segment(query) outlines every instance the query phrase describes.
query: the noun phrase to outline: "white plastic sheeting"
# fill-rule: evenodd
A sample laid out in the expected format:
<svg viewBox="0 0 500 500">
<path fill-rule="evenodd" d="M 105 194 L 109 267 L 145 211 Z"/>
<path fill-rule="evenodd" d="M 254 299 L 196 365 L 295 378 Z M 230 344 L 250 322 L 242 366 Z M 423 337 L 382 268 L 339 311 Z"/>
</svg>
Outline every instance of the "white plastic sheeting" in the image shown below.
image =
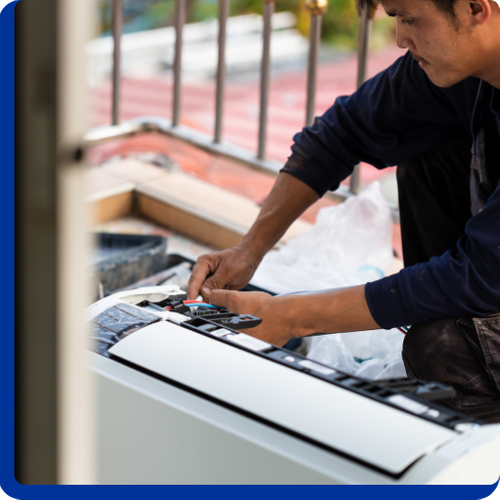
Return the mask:
<svg viewBox="0 0 500 500">
<path fill-rule="evenodd" d="M 378 279 L 384 276 L 393 263 L 391 214 L 386 202 L 381 193 L 379 182 L 374 182 L 357 197 L 352 197 L 339 205 L 321 209 L 318 215 L 316 224 L 312 229 L 298 236 L 281 249 L 269 252 L 264 258 L 253 279 L 252 283 L 277 293 L 287 293 L 299 290 L 314 290 L 354 285 Z"/>
<path fill-rule="evenodd" d="M 390 211 L 380 189 L 379 182 L 374 182 L 358 196 L 350 198 L 338 206 L 324 208 L 319 212 L 316 224 L 311 230 L 297 237 L 284 247 L 266 255 L 252 280 L 253 284 L 277 293 L 289 293 L 298 291 L 317 290 L 355 285 L 379 279 L 387 274 L 393 264 L 392 235 L 392 221 Z M 382 330 L 328 335 L 311 338 L 308 357 L 349 373 L 370 379 L 376 379 L 406 376 L 401 357 L 401 347 L 404 336 L 398 329 L 388 331 Z"/>
<path fill-rule="evenodd" d="M 406 374 L 401 356 L 401 350 L 404 336 L 398 329 L 387 330 L 379 330 L 328 335 L 312 338 L 308 357 L 315 360 L 332 366 L 347 373 L 372 380 L 405 377 Z"/>
</svg>

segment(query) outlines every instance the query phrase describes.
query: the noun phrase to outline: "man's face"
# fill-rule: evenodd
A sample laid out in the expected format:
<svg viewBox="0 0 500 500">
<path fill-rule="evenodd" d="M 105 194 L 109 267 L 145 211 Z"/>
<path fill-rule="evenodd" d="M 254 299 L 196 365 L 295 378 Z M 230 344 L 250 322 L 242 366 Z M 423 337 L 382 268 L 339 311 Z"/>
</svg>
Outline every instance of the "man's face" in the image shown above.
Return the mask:
<svg viewBox="0 0 500 500">
<path fill-rule="evenodd" d="M 458 16 L 454 19 L 440 9 L 430 0 L 383 0 L 382 4 L 388 15 L 396 17 L 397 23 L 397 30 L 396 41 L 399 47 L 408 49 L 434 84 L 441 87 L 448 87 L 470 76 L 474 76 L 480 71 L 481 57 L 480 45 L 470 24 L 467 9 L 471 4 L 462 0 L 457 1 L 455 12 Z"/>
</svg>

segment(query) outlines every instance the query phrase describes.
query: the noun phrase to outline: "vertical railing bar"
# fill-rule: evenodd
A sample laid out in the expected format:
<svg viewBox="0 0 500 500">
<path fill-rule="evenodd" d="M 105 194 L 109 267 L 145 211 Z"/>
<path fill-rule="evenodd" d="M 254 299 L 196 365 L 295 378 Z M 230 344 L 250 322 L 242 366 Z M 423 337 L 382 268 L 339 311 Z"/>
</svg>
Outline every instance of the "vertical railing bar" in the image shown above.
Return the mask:
<svg viewBox="0 0 500 500">
<path fill-rule="evenodd" d="M 315 107 L 316 85 L 318 61 L 320 42 L 322 15 L 315 14 L 311 13 L 310 38 L 310 42 L 308 62 L 307 83 L 306 119 L 304 124 L 309 127 L 313 124 L 315 112 Z"/>
<path fill-rule="evenodd" d="M 366 6 L 362 11 L 361 15 L 360 30 L 358 45 L 358 64 L 357 85 L 358 89 L 366 80 L 367 68 L 367 64 L 369 48 L 370 30 L 371 26 L 370 9 Z"/>
<path fill-rule="evenodd" d="M 327 0 L 306 0 L 305 6 L 310 12 L 310 40 L 308 60 L 307 81 L 307 91 L 306 112 L 305 125 L 310 126 L 314 123 L 316 87 L 318 61 L 320 44 L 322 17 L 328 8 Z"/>
<path fill-rule="evenodd" d="M 224 92 L 226 68 L 225 61 L 226 33 L 226 24 L 229 13 L 229 8 L 230 0 L 219 0 L 219 6 L 218 21 L 219 25 L 218 40 L 218 63 L 216 79 L 216 99 L 215 122 L 214 142 L 221 143 L 222 135 L 223 109 Z"/>
<path fill-rule="evenodd" d="M 186 0 L 176 0 L 175 9 L 175 30 L 176 34 L 175 43 L 175 51 L 173 69 L 174 78 L 173 93 L 172 122 L 172 126 L 177 127 L 180 123 L 181 86 L 182 58 L 182 47 L 183 39 L 182 35 L 186 12 Z"/>
<path fill-rule="evenodd" d="M 358 163 L 354 168 L 350 178 L 349 187 L 349 192 L 356 195 L 359 194 L 360 174 L 360 164 Z"/>
<path fill-rule="evenodd" d="M 123 29 L 123 0 L 112 0 L 112 22 L 113 50 L 112 83 L 112 124 L 117 126 L 120 122 L 121 77 L 121 41 Z"/>
<path fill-rule="evenodd" d="M 272 18 L 275 6 L 274 1 L 264 0 L 263 9 L 263 52 L 261 64 L 260 108 L 259 124 L 258 147 L 257 159 L 265 160 L 266 152 L 267 115 L 269 91 L 270 69 L 270 50 L 272 27 Z"/>
<path fill-rule="evenodd" d="M 357 89 L 363 84 L 366 79 L 367 73 L 367 65 L 369 46 L 370 31 L 371 23 L 370 8 L 366 5 L 361 12 L 360 29 L 358 43 L 358 60 Z M 359 194 L 360 176 L 360 164 L 357 164 L 354 168 L 352 175 L 351 173 L 349 191 L 353 194 Z"/>
</svg>

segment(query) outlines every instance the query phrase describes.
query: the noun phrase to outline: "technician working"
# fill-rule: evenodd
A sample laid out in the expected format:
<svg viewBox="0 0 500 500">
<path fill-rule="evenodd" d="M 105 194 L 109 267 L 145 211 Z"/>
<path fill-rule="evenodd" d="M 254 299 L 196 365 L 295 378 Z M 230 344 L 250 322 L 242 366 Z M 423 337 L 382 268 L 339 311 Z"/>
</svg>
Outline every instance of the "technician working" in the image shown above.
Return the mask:
<svg viewBox="0 0 500 500">
<path fill-rule="evenodd" d="M 291 155 L 251 230 L 236 247 L 199 258 L 190 280 L 188 298 L 193 299 L 201 292 L 204 299 L 233 311 L 253 314 L 263 319 L 262 325 L 249 332 L 262 339 L 283 346 L 291 337 L 301 337 L 317 332 L 344 332 L 412 325 L 404 341 L 403 356 L 408 376 L 452 384 L 458 393 L 448 404 L 485 421 L 500 423 L 500 244 L 500 6 L 493 0 L 382 0 L 382 7 L 397 20 L 397 45 L 409 51 L 387 69 L 368 81 L 353 95 L 338 98 L 329 110 L 295 137 Z M 335 190 L 361 160 L 381 169 L 396 164 L 405 269 L 396 274 L 368 284 L 314 295 L 273 297 L 263 293 L 236 292 L 249 281 L 263 257 L 283 235 L 292 222 L 328 190 Z"/>
</svg>

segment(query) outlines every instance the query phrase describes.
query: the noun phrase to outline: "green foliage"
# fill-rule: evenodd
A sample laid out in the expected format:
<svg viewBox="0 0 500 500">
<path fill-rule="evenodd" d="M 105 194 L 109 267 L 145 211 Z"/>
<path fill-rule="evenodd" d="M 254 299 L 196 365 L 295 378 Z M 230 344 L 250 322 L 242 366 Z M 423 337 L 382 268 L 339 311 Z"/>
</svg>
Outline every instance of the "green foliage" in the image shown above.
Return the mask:
<svg viewBox="0 0 500 500">
<path fill-rule="evenodd" d="M 357 45 L 359 22 L 354 0 L 329 0 L 328 10 L 323 17 L 322 28 L 322 38 L 324 42 L 346 49 L 355 49 Z M 125 32 L 129 32 L 157 28 L 173 24 L 175 5 L 175 0 L 125 0 Z M 187 22 L 197 22 L 217 18 L 218 6 L 218 0 L 187 0 L 188 8 Z M 276 0 L 276 12 L 291 11 L 297 15 L 297 29 L 306 36 L 309 34 L 310 15 L 304 6 L 306 0 Z M 386 17 L 381 19 L 376 19 L 373 24 L 371 43 L 372 48 L 378 48 L 388 43 L 394 36 L 394 21 Z M 254 13 L 262 15 L 262 8 L 263 0 L 230 0 L 230 16 Z M 109 33 L 111 12 L 110 6 L 111 0 L 99 0 L 100 33 Z"/>
<path fill-rule="evenodd" d="M 328 10 L 323 17 L 322 28 L 322 41 L 346 49 L 355 49 L 357 45 L 359 22 L 359 17 L 356 9 L 355 0 L 329 0 Z M 275 7 L 276 12 L 291 11 L 297 15 L 297 28 L 303 35 L 308 36 L 310 23 L 310 13 L 304 8 L 305 0 L 277 0 Z M 377 19 L 373 22 L 371 44 L 372 48 L 379 48 L 385 45 L 393 39 L 393 20 L 389 18 Z M 194 21 L 200 21 L 210 18 L 217 18 L 217 0 L 194 0 L 191 10 L 190 18 Z M 262 14 L 262 0 L 231 0 L 230 11 L 230 16 L 254 13 Z"/>
<path fill-rule="evenodd" d="M 333 43 L 342 45 L 351 48 L 357 46 L 357 35 L 359 27 L 359 19 L 354 0 L 329 0 L 328 5 L 328 9 L 323 17 L 322 28 L 322 36 L 323 40 Z"/>
<path fill-rule="evenodd" d="M 148 5 L 144 13 L 144 16 L 147 20 L 152 29 L 167 26 L 173 18 L 175 9 L 175 2 L 172 0 L 160 0 L 155 2 Z"/>
<path fill-rule="evenodd" d="M 230 4 L 230 16 L 248 14 L 253 13 L 262 14 L 262 8 L 263 0 L 232 0 Z M 205 1 L 207 0 L 197 0 L 196 6 L 201 2 Z"/>
</svg>

